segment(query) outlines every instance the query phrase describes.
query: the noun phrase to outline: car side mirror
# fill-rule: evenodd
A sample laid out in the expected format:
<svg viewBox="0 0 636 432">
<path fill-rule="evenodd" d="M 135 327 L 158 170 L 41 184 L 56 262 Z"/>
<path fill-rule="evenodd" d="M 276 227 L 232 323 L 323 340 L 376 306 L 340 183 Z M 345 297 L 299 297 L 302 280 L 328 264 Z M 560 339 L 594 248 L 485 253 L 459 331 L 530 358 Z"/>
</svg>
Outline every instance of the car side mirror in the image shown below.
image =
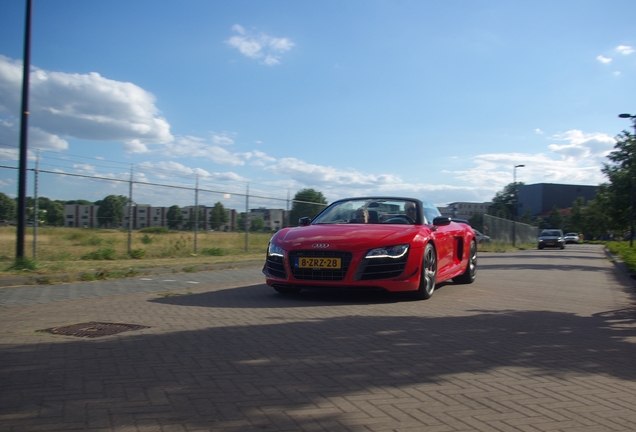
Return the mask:
<svg viewBox="0 0 636 432">
<path fill-rule="evenodd" d="M 442 226 L 449 225 L 451 221 L 451 217 L 439 216 L 433 219 L 433 225 L 436 226 Z"/>
<path fill-rule="evenodd" d="M 299 226 L 306 226 L 310 224 L 311 220 L 311 218 L 307 217 L 301 217 L 299 220 Z"/>
</svg>

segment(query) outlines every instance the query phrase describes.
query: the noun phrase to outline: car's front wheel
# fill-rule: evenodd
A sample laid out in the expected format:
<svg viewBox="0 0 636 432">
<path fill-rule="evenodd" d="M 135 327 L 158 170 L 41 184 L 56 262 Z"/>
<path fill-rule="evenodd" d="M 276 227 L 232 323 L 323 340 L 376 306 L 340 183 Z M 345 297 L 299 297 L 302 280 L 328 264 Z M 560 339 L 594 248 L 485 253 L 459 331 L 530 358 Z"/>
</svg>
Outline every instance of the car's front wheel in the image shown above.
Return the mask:
<svg viewBox="0 0 636 432">
<path fill-rule="evenodd" d="M 428 299 L 432 296 L 435 289 L 437 270 L 437 261 L 436 250 L 432 244 L 428 243 L 425 248 L 421 272 L 420 284 L 418 289 L 415 293 L 415 297 L 420 300 L 424 300 Z"/>
</svg>

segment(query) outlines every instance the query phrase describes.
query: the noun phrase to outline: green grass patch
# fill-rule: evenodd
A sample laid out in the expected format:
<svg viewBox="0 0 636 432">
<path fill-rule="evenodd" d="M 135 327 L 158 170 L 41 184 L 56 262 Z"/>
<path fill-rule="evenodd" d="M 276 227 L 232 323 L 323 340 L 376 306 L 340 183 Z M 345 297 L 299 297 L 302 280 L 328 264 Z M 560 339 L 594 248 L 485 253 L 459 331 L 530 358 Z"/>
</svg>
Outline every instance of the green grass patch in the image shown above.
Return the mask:
<svg viewBox="0 0 636 432">
<path fill-rule="evenodd" d="M 605 245 L 608 250 L 613 254 L 618 256 L 628 267 L 631 272 L 636 272 L 636 246 L 630 248 L 629 241 L 623 241 L 619 242 L 607 242 Z"/>
<path fill-rule="evenodd" d="M 203 255 L 212 256 L 223 256 L 224 254 L 223 250 L 219 248 L 203 248 L 200 253 Z"/>
<path fill-rule="evenodd" d="M 115 249 L 111 248 L 101 248 L 95 251 L 91 251 L 83 255 L 81 259 L 84 260 L 115 260 Z"/>
<path fill-rule="evenodd" d="M 130 253 L 130 257 L 133 259 L 142 259 L 145 257 L 146 253 L 147 252 L 143 249 L 132 249 Z"/>
<path fill-rule="evenodd" d="M 166 227 L 161 226 L 157 226 L 155 227 L 148 227 L 138 230 L 138 232 L 143 233 L 166 234 L 170 233 L 170 230 Z"/>
</svg>

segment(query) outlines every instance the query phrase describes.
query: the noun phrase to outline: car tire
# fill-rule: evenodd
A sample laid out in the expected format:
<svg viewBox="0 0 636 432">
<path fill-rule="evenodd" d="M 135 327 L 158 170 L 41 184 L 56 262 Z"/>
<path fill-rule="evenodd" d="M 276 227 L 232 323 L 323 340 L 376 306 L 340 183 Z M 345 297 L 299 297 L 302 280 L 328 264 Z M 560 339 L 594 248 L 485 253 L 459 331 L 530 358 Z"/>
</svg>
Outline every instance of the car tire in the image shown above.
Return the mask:
<svg viewBox="0 0 636 432">
<path fill-rule="evenodd" d="M 540 250 L 544 249 L 542 248 L 544 247 L 539 245 L 538 248 Z"/>
<path fill-rule="evenodd" d="M 421 271 L 419 288 L 415 293 L 415 298 L 419 300 L 424 300 L 428 299 L 432 296 L 435 289 L 437 270 L 437 259 L 435 247 L 430 243 L 427 244 L 424 250 L 424 254 Z"/>
<path fill-rule="evenodd" d="M 468 261 L 465 271 L 460 276 L 453 278 L 453 282 L 461 284 L 468 284 L 473 283 L 476 277 L 477 263 L 477 245 L 474 239 L 470 246 Z"/>
<path fill-rule="evenodd" d="M 281 294 L 287 295 L 298 294 L 301 290 L 301 288 L 287 287 L 274 287 L 274 290 Z"/>
</svg>

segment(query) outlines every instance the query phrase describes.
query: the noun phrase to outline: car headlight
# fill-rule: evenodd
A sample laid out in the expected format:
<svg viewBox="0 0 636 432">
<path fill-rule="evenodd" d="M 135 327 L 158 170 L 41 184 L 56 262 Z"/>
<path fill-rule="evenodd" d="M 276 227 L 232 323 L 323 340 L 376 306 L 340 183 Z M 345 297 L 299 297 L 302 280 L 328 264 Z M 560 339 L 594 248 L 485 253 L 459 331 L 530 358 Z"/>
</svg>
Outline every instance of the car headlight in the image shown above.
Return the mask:
<svg viewBox="0 0 636 432">
<path fill-rule="evenodd" d="M 276 256 L 283 257 L 284 253 L 282 248 L 272 243 L 270 243 L 268 247 L 268 256 Z"/>
<path fill-rule="evenodd" d="M 365 258 L 400 258 L 404 256 L 408 252 L 409 246 L 408 244 L 399 245 L 386 247 L 377 248 L 371 250 L 366 254 Z"/>
</svg>

